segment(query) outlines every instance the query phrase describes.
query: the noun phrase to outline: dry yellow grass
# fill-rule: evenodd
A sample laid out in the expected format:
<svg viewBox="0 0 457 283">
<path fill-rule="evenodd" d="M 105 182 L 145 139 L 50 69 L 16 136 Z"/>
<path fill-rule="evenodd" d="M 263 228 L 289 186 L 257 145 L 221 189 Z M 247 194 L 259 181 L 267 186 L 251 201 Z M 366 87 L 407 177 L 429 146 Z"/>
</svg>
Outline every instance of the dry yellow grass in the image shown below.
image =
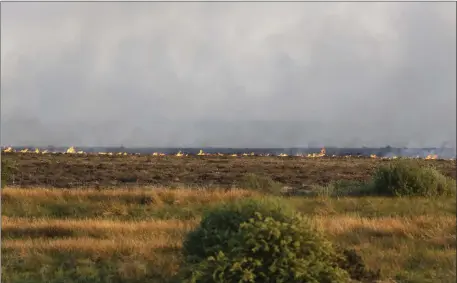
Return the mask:
<svg viewBox="0 0 457 283">
<path fill-rule="evenodd" d="M 410 217 L 394 217 L 370 218 L 354 216 L 339 216 L 330 218 L 321 216 L 313 217 L 314 222 L 323 229 L 330 235 L 335 235 L 344 234 L 352 232 L 356 233 L 358 230 L 365 229 L 378 233 L 381 235 L 389 235 L 393 234 L 409 238 L 434 239 L 438 237 L 453 237 L 455 240 L 456 217 L 448 216 L 420 216 L 412 218 Z"/>
<path fill-rule="evenodd" d="M 360 229 L 369 229 L 380 233 L 389 234 L 393 233 L 407 237 L 433 238 L 455 230 L 456 226 L 456 217 L 448 216 L 419 216 L 414 218 L 408 217 L 384 217 L 376 219 L 356 216 L 338 216 L 329 218 L 321 216 L 312 216 L 310 219 L 329 234 L 334 235 L 351 232 Z M 178 220 L 174 219 L 166 220 L 134 221 L 122 221 L 90 219 L 83 220 L 67 219 L 41 219 L 19 218 L 2 216 L 2 230 L 17 229 L 41 229 L 45 228 L 52 229 L 67 229 L 95 231 L 100 230 L 108 230 L 114 233 L 120 233 L 144 231 L 150 232 L 170 229 L 177 230 L 189 230 L 193 228 L 198 224 L 199 220 Z"/>
<path fill-rule="evenodd" d="M 101 230 L 108 230 L 114 233 L 119 233 L 143 231 L 150 231 L 174 229 L 181 230 L 189 230 L 198 224 L 198 220 L 178 220 L 174 219 L 166 220 L 134 221 L 99 220 L 95 219 L 78 220 L 72 219 L 42 219 L 18 218 L 2 216 L 2 230 L 15 229 L 41 229 L 45 228 L 54 229 L 59 229 L 90 230 L 94 231 Z"/>
<path fill-rule="evenodd" d="M 23 252 L 39 251 L 40 252 L 46 251 L 77 252 L 104 254 L 108 254 L 114 252 L 125 252 L 134 253 L 138 255 L 149 253 L 155 249 L 172 248 L 180 248 L 182 244 L 182 240 L 179 238 L 177 239 L 167 234 L 160 233 L 152 235 L 147 239 L 137 238 L 116 238 L 105 240 L 94 239 L 89 237 L 61 239 L 36 239 L 14 240 L 6 240 L 2 242 L 2 248 L 20 250 Z"/>
<path fill-rule="evenodd" d="M 139 248 L 156 247 L 164 247 L 172 240 L 172 246 L 176 247 L 176 241 L 181 241 L 185 234 L 191 230 L 198 224 L 198 220 L 173 220 L 129 221 L 97 220 L 95 219 L 79 220 L 14 218 L 2 216 L 2 232 L 7 235 L 12 232 L 26 236 L 31 233 L 37 236 L 41 234 L 49 235 L 53 234 L 57 236 L 62 235 L 62 231 L 71 231 L 76 235 L 88 235 L 99 236 L 104 235 L 110 239 L 97 239 L 86 237 L 81 238 L 48 240 L 44 241 L 31 239 L 22 240 L 12 239 L 5 239 L 3 243 L 5 248 L 54 249 L 58 246 L 63 248 L 67 246 L 76 249 L 102 250 L 106 248 L 115 248 L 130 249 L 132 245 Z M 416 218 L 390 217 L 372 219 L 354 216 L 340 216 L 329 218 L 318 216 L 314 216 L 309 219 L 333 238 L 341 235 L 356 234 L 365 231 L 372 235 L 400 237 L 404 238 L 425 240 L 444 245 L 455 245 L 456 238 L 455 234 L 456 218 L 451 216 L 429 217 L 421 216 Z"/>
<path fill-rule="evenodd" d="M 166 196 L 171 195 L 182 198 L 194 197 L 203 198 L 203 199 L 208 198 L 216 200 L 221 199 L 239 198 L 249 196 L 255 196 L 260 194 L 249 190 L 237 189 L 228 190 L 218 189 L 207 190 L 203 189 L 172 189 L 151 187 L 149 188 L 145 187 L 125 189 L 99 190 L 91 188 L 65 189 L 33 188 L 13 188 L 7 187 L 2 189 L 1 197 L 6 197 L 10 196 L 17 197 L 52 198 L 71 197 L 89 197 L 93 196 L 110 197 L 127 197 L 148 195 L 155 196 Z"/>
<path fill-rule="evenodd" d="M 204 208 L 211 204 L 259 195 L 250 191 L 240 190 L 225 191 L 219 190 L 208 191 L 179 189 L 173 190 L 162 189 L 150 190 L 99 190 L 89 189 L 69 190 L 47 189 L 17 189 L 7 188 L 2 191 L 2 197 L 6 204 L 2 209 L 2 256 L 9 265 L 4 271 L 12 277 L 18 269 L 35 270 L 38 277 L 42 260 L 51 261 L 54 257 L 56 262 L 47 264 L 54 267 L 60 261 L 91 258 L 94 262 L 105 262 L 96 269 L 115 264 L 122 282 L 141 282 L 152 277 L 157 278 L 149 282 L 166 282 L 162 279 L 175 273 L 179 263 L 179 250 L 186 233 L 198 225 L 201 214 L 189 219 L 179 219 L 185 209 Z M 395 276 L 405 270 L 415 270 L 405 276 L 410 282 L 455 282 L 456 250 L 456 216 L 448 212 L 446 206 L 438 207 L 428 215 L 417 215 L 411 214 L 371 217 L 363 214 L 363 208 L 371 212 L 377 210 L 376 206 L 392 202 L 391 208 L 405 210 L 404 206 L 417 207 L 417 202 L 408 204 L 404 199 L 399 206 L 395 199 L 385 199 L 382 204 L 357 198 L 351 199 L 330 199 L 320 198 L 314 200 L 321 209 L 308 215 L 309 219 L 325 232 L 331 239 L 341 245 L 359 250 L 368 266 L 372 268 L 381 268 L 384 282 L 396 282 Z M 79 204 L 96 212 L 92 214 L 84 210 L 91 217 L 83 218 L 61 216 L 47 211 L 47 204 Z M 113 214 L 114 207 L 126 215 L 123 220 L 106 218 L 107 214 Z M 144 218 L 128 218 L 152 208 L 157 209 Z M 146 196 L 150 198 L 147 204 L 137 202 Z M 355 205 L 361 211 L 357 214 L 350 213 Z M 290 199 L 294 205 L 304 199 Z M 119 200 L 133 200 L 125 204 L 120 204 Z M 320 212 L 331 210 L 331 215 Z M 20 211 L 23 217 L 14 216 Z"/>
<path fill-rule="evenodd" d="M 226 201 L 247 197 L 258 196 L 259 194 L 253 191 L 237 189 L 226 191 L 221 189 L 205 190 L 174 189 L 156 188 L 129 189 L 98 190 L 94 189 L 62 189 L 58 190 L 54 189 L 36 188 L 31 189 L 17 188 L 8 188 L 2 189 L 2 199 L 12 198 L 17 199 L 32 198 L 36 201 L 41 199 L 48 201 L 52 200 L 56 201 L 70 199 L 84 200 L 82 199 L 105 201 L 116 200 L 129 200 L 146 201 L 157 206 L 164 204 L 178 204 L 197 202 L 202 204 Z"/>
</svg>

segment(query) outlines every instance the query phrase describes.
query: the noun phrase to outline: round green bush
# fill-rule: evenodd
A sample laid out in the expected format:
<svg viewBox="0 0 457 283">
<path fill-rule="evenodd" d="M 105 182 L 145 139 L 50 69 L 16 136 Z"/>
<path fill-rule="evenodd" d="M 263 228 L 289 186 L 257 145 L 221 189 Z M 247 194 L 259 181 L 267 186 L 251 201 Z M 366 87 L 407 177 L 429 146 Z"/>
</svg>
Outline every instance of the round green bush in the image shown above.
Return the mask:
<svg viewBox="0 0 457 283">
<path fill-rule="evenodd" d="M 425 196 L 430 197 L 435 196 L 450 195 L 454 193 L 456 184 L 454 180 L 445 176 L 435 169 L 435 168 L 428 166 L 421 167 L 416 161 L 406 160 L 400 160 L 380 167 L 374 173 L 372 181 L 372 188 L 374 193 L 378 195 L 395 196 Z"/>
<path fill-rule="evenodd" d="M 309 282 L 318 283 L 342 283 L 351 281 L 349 274 L 343 269 L 338 267 L 337 255 L 332 246 L 313 225 L 301 217 L 293 216 L 285 221 L 278 220 L 270 216 L 265 217 L 260 213 L 255 213 L 253 217 L 239 225 L 239 229 L 224 243 L 225 248 L 218 251 L 214 250 L 213 254 L 202 260 L 186 266 L 181 277 L 181 282 L 199 282 L 203 283 L 210 282 L 247 282 L 278 283 L 287 282 L 305 283 Z"/>
<path fill-rule="evenodd" d="M 246 199 L 221 205 L 205 213 L 198 228 L 188 234 L 183 244 L 183 253 L 187 262 L 197 262 L 210 256 L 221 250 L 226 251 L 228 248 L 228 242 L 231 237 L 238 232 L 241 223 L 245 222 L 254 217 L 257 211 L 266 217 L 271 217 L 275 220 L 286 222 L 294 215 L 294 211 L 283 200 L 273 197 L 265 197 L 258 199 Z"/>
</svg>

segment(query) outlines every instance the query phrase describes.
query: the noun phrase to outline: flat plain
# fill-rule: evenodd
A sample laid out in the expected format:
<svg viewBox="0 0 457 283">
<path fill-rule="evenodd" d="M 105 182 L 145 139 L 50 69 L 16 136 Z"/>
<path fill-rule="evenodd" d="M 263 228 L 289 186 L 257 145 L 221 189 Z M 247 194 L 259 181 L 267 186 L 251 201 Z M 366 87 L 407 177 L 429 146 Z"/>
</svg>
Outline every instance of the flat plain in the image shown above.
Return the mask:
<svg viewBox="0 0 457 283">
<path fill-rule="evenodd" d="M 51 187 L 58 188 L 148 186 L 169 187 L 212 187 L 229 188 L 235 186 L 248 173 L 266 175 L 278 182 L 296 189 L 305 189 L 315 184 L 323 185 L 340 180 L 361 181 L 368 180 L 376 167 L 392 161 L 387 159 L 375 159 L 367 157 L 335 157 L 305 158 L 291 156 L 287 157 L 227 156 L 187 156 L 183 157 L 142 155 L 116 156 L 88 154 L 86 155 L 68 154 L 2 153 L 2 159 L 15 163 L 17 170 L 6 183 L 10 186 L 27 187 Z M 430 164 L 434 166 L 445 175 L 456 179 L 456 160 L 419 160 L 424 164 Z"/>
<path fill-rule="evenodd" d="M 7 154 L 1 157 L 15 162 L 18 177 L 2 190 L 2 282 L 22 283 L 27 282 L 108 282 L 121 283 L 168 282 L 177 272 L 181 258 L 180 249 L 186 233 L 195 228 L 205 211 L 220 204 L 247 198 L 263 198 L 265 193 L 244 188 L 234 188 L 237 181 L 246 173 L 265 174 L 287 186 L 303 186 L 324 185 L 339 180 L 368 180 L 376 165 L 391 161 L 366 158 L 340 158 L 246 157 L 210 157 L 94 156 Z M 319 196 L 286 196 L 285 200 L 323 229 L 330 240 L 341 246 L 356 249 L 370 269 L 380 269 L 383 282 L 456 282 L 456 198 L 333 197 Z M 434 164 L 442 173 L 455 179 L 455 161 L 423 160 L 424 163 Z M 127 182 L 128 178 L 135 178 L 136 182 Z"/>
</svg>

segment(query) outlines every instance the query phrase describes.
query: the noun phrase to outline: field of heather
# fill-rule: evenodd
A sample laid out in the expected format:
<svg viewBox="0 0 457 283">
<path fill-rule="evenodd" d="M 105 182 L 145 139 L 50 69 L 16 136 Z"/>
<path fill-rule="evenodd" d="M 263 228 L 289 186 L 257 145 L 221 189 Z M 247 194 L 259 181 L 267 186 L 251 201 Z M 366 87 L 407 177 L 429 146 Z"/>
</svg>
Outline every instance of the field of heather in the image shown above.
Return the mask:
<svg viewBox="0 0 457 283">
<path fill-rule="evenodd" d="M 266 175 L 285 186 L 298 190 L 307 190 L 316 185 L 325 185 L 338 180 L 357 181 L 368 180 L 376 167 L 382 164 L 386 164 L 395 160 L 364 157 L 326 157 L 312 158 L 291 156 L 283 157 L 261 156 L 186 156 L 182 157 L 174 156 L 133 155 L 125 156 L 121 155 L 67 154 L 2 153 L 2 160 L 13 163 L 15 168 L 6 182 L 8 186 L 29 187 L 75 188 L 84 187 L 120 187 L 131 186 L 136 187 L 147 186 L 170 187 L 214 187 L 225 188 L 238 187 L 243 177 L 248 173 Z M 456 179 L 456 160 L 427 160 L 421 159 L 419 163 L 432 165 L 445 175 Z"/>
</svg>

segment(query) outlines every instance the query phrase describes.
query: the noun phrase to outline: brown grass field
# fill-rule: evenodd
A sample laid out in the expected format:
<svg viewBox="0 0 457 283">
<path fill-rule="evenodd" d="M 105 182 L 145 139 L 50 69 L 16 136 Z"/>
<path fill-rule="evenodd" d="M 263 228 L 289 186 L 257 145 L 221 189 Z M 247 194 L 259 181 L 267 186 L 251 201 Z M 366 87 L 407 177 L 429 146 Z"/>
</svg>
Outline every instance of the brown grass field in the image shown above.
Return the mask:
<svg viewBox="0 0 457 283">
<path fill-rule="evenodd" d="M 88 282 L 141 283 L 148 282 L 167 283 L 177 272 L 181 258 L 180 250 L 185 234 L 195 228 L 204 212 L 220 204 L 247 198 L 262 198 L 264 193 L 246 189 L 223 189 L 234 186 L 245 173 L 263 173 L 286 185 L 300 188 L 327 184 L 337 180 L 367 180 L 376 166 L 386 161 L 363 158 L 309 159 L 262 157 L 231 158 L 205 157 L 165 157 L 135 156 L 131 157 L 6 154 L 1 158 L 16 162 L 16 177 L 2 191 L 2 282 L 26 283 L 45 282 L 59 282 L 84 283 Z M 456 197 L 425 198 L 288 196 L 283 198 L 300 212 L 308 216 L 336 244 L 357 250 L 369 268 L 381 270 L 382 282 L 424 283 L 429 282 L 456 282 Z M 445 174 L 455 179 L 455 161 L 427 160 Z M 127 180 L 119 176 L 135 176 L 135 183 Z"/>
<path fill-rule="evenodd" d="M 17 170 L 8 181 L 8 185 L 22 187 L 51 187 L 58 188 L 147 186 L 170 187 L 228 187 L 237 186 L 237 182 L 247 173 L 262 174 L 268 175 L 274 180 L 296 189 L 304 189 L 315 184 L 324 185 L 337 180 L 348 180 L 361 181 L 369 179 L 374 169 L 381 164 L 393 161 L 387 160 L 366 158 L 326 157 L 322 158 L 272 157 L 191 156 L 183 157 L 142 155 L 118 156 L 96 155 L 48 154 L 14 153 L 2 153 L 2 159 L 16 164 Z M 456 160 L 420 160 L 425 164 L 432 164 L 445 175 L 456 178 Z"/>
</svg>

